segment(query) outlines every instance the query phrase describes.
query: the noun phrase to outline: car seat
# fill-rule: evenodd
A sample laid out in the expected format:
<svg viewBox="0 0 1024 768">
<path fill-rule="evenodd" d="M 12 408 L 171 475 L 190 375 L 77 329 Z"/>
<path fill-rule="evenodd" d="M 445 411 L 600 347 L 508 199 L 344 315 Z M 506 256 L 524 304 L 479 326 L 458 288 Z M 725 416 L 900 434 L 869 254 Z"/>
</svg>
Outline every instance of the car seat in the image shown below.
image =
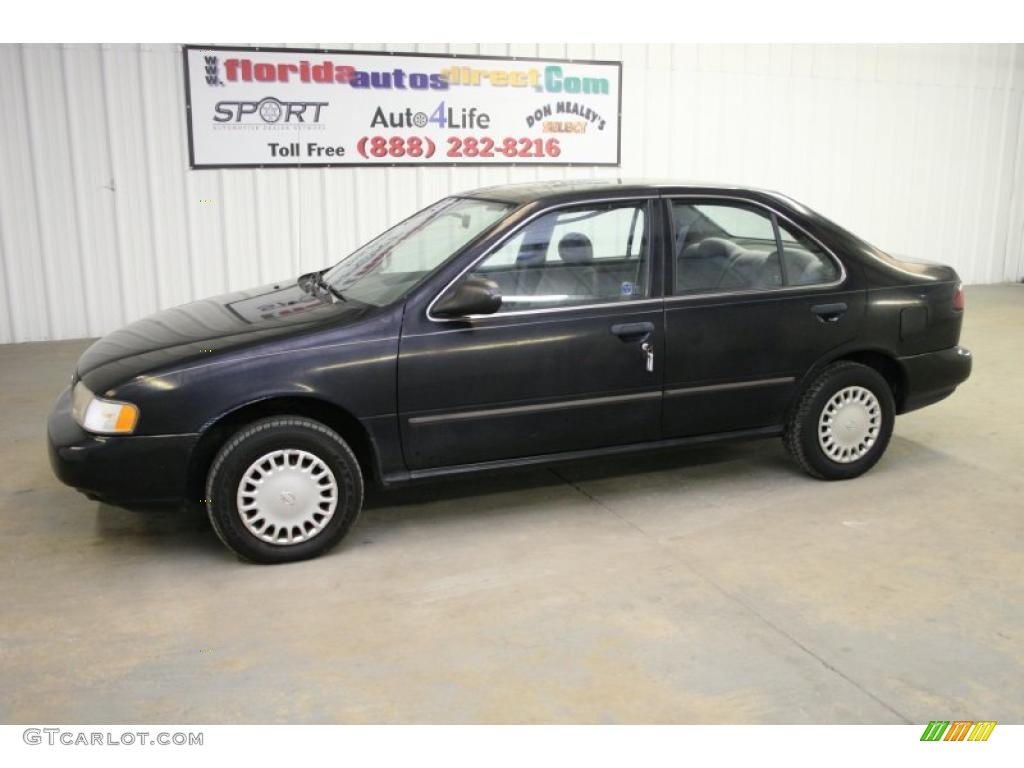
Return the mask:
<svg viewBox="0 0 1024 768">
<path fill-rule="evenodd" d="M 801 248 L 783 248 L 783 257 L 786 269 L 787 278 L 790 285 L 809 285 L 828 282 L 834 279 L 834 270 L 828 262 Z"/>
<path fill-rule="evenodd" d="M 676 282 L 678 291 L 694 291 L 716 289 L 722 290 L 778 287 L 781 283 L 781 272 L 777 255 L 755 250 L 748 250 L 727 239 L 710 237 L 688 246 L 684 249 L 676 263 Z"/>
<path fill-rule="evenodd" d="M 566 289 L 570 295 L 593 297 L 597 296 L 597 271 L 593 264 L 593 248 L 591 240 L 584 234 L 576 232 L 569 232 L 561 238 L 558 245 L 558 255 L 563 263 L 574 268 L 567 271 Z"/>
</svg>

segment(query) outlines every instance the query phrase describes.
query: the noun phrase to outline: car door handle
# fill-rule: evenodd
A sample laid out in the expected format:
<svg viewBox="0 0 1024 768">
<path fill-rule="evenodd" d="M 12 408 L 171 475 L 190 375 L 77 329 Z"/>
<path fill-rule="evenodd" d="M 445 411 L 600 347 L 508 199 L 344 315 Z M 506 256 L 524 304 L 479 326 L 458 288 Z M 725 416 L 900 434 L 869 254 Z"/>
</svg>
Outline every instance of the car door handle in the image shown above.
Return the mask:
<svg viewBox="0 0 1024 768">
<path fill-rule="evenodd" d="M 611 326 L 611 333 L 619 337 L 624 341 L 644 341 L 654 332 L 654 324 L 650 322 L 635 322 L 627 323 L 615 324 Z"/>
<path fill-rule="evenodd" d="M 848 304 L 841 302 L 837 303 L 821 304 L 812 306 L 811 310 L 818 318 L 821 322 L 830 323 L 836 323 L 848 309 Z"/>
</svg>

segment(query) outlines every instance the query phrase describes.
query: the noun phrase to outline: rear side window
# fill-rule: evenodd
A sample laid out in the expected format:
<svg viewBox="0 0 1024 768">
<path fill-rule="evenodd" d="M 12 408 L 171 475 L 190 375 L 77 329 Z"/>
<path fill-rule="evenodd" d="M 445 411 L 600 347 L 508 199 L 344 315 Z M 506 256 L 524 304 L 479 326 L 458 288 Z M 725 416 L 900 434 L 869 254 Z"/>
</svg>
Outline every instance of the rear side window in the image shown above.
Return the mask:
<svg viewBox="0 0 1024 768">
<path fill-rule="evenodd" d="M 777 221 L 772 214 L 757 208 L 740 204 L 707 204 L 676 200 L 671 203 L 674 228 L 674 294 L 758 290 L 828 283 L 838 279 L 839 271 L 834 262 L 812 240 Z"/>
<path fill-rule="evenodd" d="M 834 282 L 840 275 L 839 269 L 833 260 L 827 256 L 819 245 L 809 238 L 780 221 L 777 226 L 783 251 L 783 259 L 788 285 L 809 285 Z"/>
</svg>

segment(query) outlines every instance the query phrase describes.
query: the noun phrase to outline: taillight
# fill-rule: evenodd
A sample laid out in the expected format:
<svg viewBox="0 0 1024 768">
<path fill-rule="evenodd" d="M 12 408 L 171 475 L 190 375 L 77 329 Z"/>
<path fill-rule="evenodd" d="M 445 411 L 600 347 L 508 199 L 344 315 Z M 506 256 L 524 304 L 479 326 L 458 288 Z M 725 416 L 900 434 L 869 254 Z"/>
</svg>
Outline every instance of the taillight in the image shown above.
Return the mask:
<svg viewBox="0 0 1024 768">
<path fill-rule="evenodd" d="M 953 302 L 952 302 L 954 310 L 960 311 L 964 310 L 965 304 L 963 289 L 962 284 L 958 284 L 953 297 Z"/>
</svg>

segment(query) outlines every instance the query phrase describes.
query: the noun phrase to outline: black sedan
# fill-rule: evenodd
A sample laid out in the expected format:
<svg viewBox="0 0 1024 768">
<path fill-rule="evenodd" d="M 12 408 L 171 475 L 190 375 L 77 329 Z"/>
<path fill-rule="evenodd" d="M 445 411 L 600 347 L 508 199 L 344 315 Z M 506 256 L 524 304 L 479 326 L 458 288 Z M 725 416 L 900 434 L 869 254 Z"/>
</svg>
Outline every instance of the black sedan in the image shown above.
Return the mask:
<svg viewBox="0 0 1024 768">
<path fill-rule="evenodd" d="M 317 556 L 343 538 L 361 510 L 364 483 L 392 484 L 447 475 L 739 438 L 780 436 L 798 464 L 816 479 L 850 479 L 873 467 L 887 447 L 896 416 L 947 397 L 971 373 L 971 354 L 959 345 L 964 300 L 956 272 L 948 266 L 897 260 L 785 196 L 747 188 L 583 181 L 492 187 L 440 200 L 387 231 L 331 267 L 294 280 L 196 302 L 140 320 L 97 341 L 83 354 L 48 423 L 50 455 L 57 477 L 93 498 L 125 505 L 202 501 L 222 541 L 243 558 L 265 563 Z"/>
</svg>

